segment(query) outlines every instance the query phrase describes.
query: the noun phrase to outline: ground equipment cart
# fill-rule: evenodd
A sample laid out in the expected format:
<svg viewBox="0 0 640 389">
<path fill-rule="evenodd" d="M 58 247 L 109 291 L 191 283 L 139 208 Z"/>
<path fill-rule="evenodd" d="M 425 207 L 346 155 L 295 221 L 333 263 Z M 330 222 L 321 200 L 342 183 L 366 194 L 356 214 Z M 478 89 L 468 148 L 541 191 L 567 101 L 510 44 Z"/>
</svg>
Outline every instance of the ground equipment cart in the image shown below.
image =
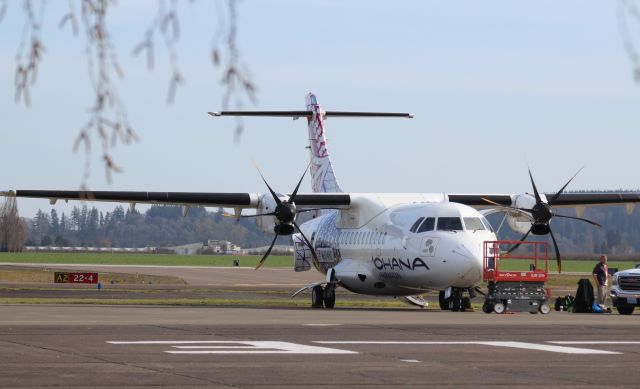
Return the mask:
<svg viewBox="0 0 640 389">
<path fill-rule="evenodd" d="M 548 246 L 546 242 L 524 241 L 485 241 L 483 249 L 483 279 L 488 285 L 488 292 L 485 296 L 483 307 L 484 313 L 525 312 L 546 314 L 550 312 L 549 297 L 549 290 L 543 286 L 548 279 Z M 507 250 L 519 245 L 519 251 L 507 254 Z M 506 268 L 511 270 L 500 270 L 501 266 Z M 500 263 L 508 258 L 509 262 Z"/>
</svg>

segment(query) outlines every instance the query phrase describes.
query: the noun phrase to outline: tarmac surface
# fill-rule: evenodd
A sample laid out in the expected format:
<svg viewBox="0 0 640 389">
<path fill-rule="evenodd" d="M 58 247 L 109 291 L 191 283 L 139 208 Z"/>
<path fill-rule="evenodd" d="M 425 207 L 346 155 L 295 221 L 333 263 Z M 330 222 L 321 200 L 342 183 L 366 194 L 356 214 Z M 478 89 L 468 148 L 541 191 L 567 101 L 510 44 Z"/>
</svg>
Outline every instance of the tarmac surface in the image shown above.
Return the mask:
<svg viewBox="0 0 640 389">
<path fill-rule="evenodd" d="M 640 386 L 640 315 L 591 315 L 554 312 L 548 315 L 463 313 L 406 309 L 279 309 L 255 308 L 33 305 L 2 305 L 0 309 L 0 387 L 98 386 L 105 387 L 189 386 L 234 388 L 311 387 L 465 386 L 482 387 L 507 385 L 511 387 L 534 386 L 561 387 L 608 386 Z"/>
<path fill-rule="evenodd" d="M 491 387 L 496 386 L 523 387 L 539 386 L 556 387 L 640 387 L 640 315 L 551 313 L 547 315 L 520 313 L 498 315 L 479 312 L 447 312 L 436 309 L 400 308 L 373 309 L 355 308 L 315 309 L 307 308 L 209 307 L 77 305 L 0 305 L 0 387 L 211 387 L 234 388 L 309 387 L 418 387 L 433 386 Z M 314 272 L 298 273 L 282 269 L 210 268 L 204 269 L 119 267 L 106 269 L 101 271 L 135 272 L 184 276 L 196 283 L 174 290 L 153 290 L 153 286 L 136 286 L 151 296 L 218 293 L 237 293 L 249 298 L 271 291 L 280 296 L 304 284 L 319 280 L 323 277 Z M 28 288 L 2 291 L 9 296 L 71 296 L 79 290 L 49 289 L 40 290 Z M 81 293 L 135 294 L 129 285 L 109 285 L 105 291 L 87 290 Z M 73 265 L 89 271 L 95 265 Z M 345 293 L 341 298 L 349 296 L 366 297 Z"/>
</svg>

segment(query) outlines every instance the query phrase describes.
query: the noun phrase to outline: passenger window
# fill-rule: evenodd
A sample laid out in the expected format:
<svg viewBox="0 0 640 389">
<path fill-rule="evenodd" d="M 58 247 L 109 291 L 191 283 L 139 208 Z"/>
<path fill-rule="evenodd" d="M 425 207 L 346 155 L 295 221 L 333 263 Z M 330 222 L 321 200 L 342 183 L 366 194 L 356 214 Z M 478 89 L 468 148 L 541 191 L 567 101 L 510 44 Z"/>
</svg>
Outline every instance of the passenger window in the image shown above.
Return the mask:
<svg viewBox="0 0 640 389">
<path fill-rule="evenodd" d="M 485 230 L 485 228 L 480 219 L 481 218 L 472 218 L 466 217 L 468 218 L 463 218 L 466 230 L 470 230 L 474 231 L 479 230 Z"/>
<path fill-rule="evenodd" d="M 430 218 L 426 218 L 426 219 L 419 228 L 417 232 L 419 233 L 427 231 L 431 231 L 434 229 L 435 219 L 436 218 L 428 217 Z"/>
<path fill-rule="evenodd" d="M 463 230 L 461 219 L 458 217 L 439 217 L 437 221 L 437 229 L 439 230 L 452 231 Z"/>
<path fill-rule="evenodd" d="M 417 229 L 420 224 L 424 218 L 425 217 L 420 217 L 420 218 L 416 220 L 416 221 L 412 226 L 410 229 L 410 232 L 416 232 Z"/>
</svg>

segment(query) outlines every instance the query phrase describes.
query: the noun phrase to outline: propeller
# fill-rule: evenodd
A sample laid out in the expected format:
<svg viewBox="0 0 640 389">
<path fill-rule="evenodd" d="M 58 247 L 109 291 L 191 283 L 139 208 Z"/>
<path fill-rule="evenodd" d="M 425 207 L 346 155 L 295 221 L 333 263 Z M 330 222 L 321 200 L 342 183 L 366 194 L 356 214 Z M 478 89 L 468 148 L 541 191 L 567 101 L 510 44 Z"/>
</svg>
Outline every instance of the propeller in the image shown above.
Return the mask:
<svg viewBox="0 0 640 389">
<path fill-rule="evenodd" d="M 307 209 L 298 211 L 295 205 L 295 200 L 300 186 L 308 170 L 310 165 L 307 166 L 294 190 L 286 200 L 281 200 L 265 179 L 257 165 L 253 163 L 276 203 L 276 207 L 274 211 L 269 213 L 240 216 L 244 217 L 274 216 L 277 222 L 274 228 L 275 236 L 266 252 L 257 265 L 255 269 L 260 268 L 264 263 L 270 254 L 279 235 L 287 236 L 293 234 L 296 229 L 299 232 L 308 247 L 310 248 L 314 261 L 318 261 L 317 255 L 310 242 L 304 234 L 295 220 L 296 214 L 302 212 L 311 211 L 316 209 Z"/>
<path fill-rule="evenodd" d="M 549 224 L 550 220 L 554 217 L 564 218 L 582 221 L 598 227 L 602 227 L 602 225 L 594 221 L 585 218 L 561 215 L 555 213 L 552 208 L 569 184 L 583 168 L 579 169 L 565 184 L 562 188 L 545 202 L 542 199 L 533 178 L 530 168 L 528 168 L 529 174 L 534 193 L 536 204 L 531 208 L 505 207 L 510 210 L 528 214 L 532 219 L 532 224 L 530 228 L 519 241 L 524 241 L 531 233 L 535 235 L 550 235 L 554 246 L 557 260 L 558 272 L 561 273 L 561 257 L 557 242 Z M 507 255 L 518 248 L 521 244 L 516 244 L 507 251 Z M 490 203 L 497 204 L 487 199 L 484 200 Z"/>
</svg>

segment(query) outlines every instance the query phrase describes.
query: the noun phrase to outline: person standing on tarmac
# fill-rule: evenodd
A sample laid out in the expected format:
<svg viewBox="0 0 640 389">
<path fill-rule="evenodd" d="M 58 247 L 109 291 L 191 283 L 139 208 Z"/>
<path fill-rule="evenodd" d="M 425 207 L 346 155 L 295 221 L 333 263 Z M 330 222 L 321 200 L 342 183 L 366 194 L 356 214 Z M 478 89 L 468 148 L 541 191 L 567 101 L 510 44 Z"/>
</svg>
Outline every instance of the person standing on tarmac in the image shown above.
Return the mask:
<svg viewBox="0 0 640 389">
<path fill-rule="evenodd" d="M 592 275 L 595 281 L 597 288 L 597 292 L 598 296 L 597 300 L 597 304 L 603 306 L 606 298 L 606 291 L 608 276 L 607 255 L 602 255 L 593 270 Z"/>
</svg>

